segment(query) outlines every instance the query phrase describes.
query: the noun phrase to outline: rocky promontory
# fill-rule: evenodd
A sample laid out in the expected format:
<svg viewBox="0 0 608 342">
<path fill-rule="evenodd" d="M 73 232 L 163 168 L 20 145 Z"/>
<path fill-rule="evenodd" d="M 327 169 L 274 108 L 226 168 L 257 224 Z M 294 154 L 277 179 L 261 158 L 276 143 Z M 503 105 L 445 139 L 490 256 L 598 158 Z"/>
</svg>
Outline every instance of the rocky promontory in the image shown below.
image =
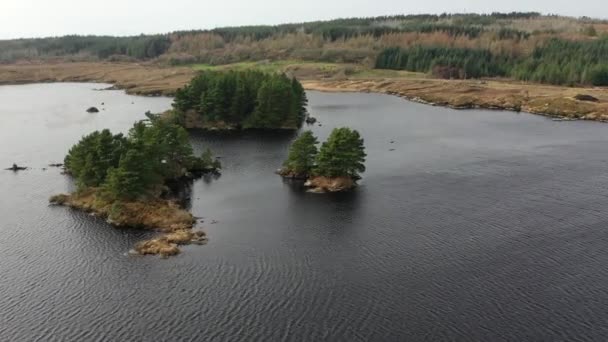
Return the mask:
<svg viewBox="0 0 608 342">
<path fill-rule="evenodd" d="M 141 255 L 147 255 L 151 254 L 166 257 L 178 254 L 180 251 L 178 245 L 197 244 L 205 243 L 207 239 L 205 233 L 201 231 L 193 231 L 193 227 L 196 222 L 192 214 L 182 208 L 174 202 L 169 200 L 157 199 L 146 201 L 111 201 L 105 200 L 100 189 L 90 188 L 76 193 L 55 195 L 50 198 L 50 204 L 60 205 L 84 211 L 105 219 L 115 227 L 124 228 L 135 228 L 150 229 L 162 232 L 160 236 L 138 243 L 134 248 L 134 252 Z"/>
</svg>

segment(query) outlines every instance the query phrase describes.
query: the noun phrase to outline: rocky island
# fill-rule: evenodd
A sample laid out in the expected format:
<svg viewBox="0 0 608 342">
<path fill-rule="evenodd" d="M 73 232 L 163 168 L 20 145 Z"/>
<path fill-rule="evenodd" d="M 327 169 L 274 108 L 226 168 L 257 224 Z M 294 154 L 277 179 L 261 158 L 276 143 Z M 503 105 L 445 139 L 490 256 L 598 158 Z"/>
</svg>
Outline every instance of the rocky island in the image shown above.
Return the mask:
<svg viewBox="0 0 608 342">
<path fill-rule="evenodd" d="M 293 142 L 290 148 L 288 157 L 283 166 L 277 173 L 285 178 L 305 180 L 305 186 L 310 188 L 310 192 L 339 192 L 352 189 L 360 178 L 359 174 L 365 171 L 365 155 L 364 142 L 357 131 L 345 127 L 334 129 L 326 141 L 317 149 L 318 140 L 311 131 L 306 131 Z"/>
<path fill-rule="evenodd" d="M 207 172 L 217 172 L 221 166 L 208 149 L 201 157 L 195 157 L 186 130 L 167 119 L 159 118 L 151 121 L 141 121 L 135 124 L 126 137 L 121 134 L 113 135 L 109 130 L 97 131 L 82 138 L 80 142 L 72 147 L 64 161 L 66 172 L 74 177 L 78 188 L 75 193 L 55 195 L 49 200 L 52 204 L 68 206 L 105 218 L 116 227 L 130 227 L 152 229 L 164 232 L 160 237 L 138 243 L 134 249 L 135 253 L 143 255 L 153 254 L 165 257 L 180 253 L 178 245 L 206 242 L 205 232 L 192 230 L 196 221 L 192 214 L 180 207 L 170 195 L 170 190 L 167 185 L 169 181 L 185 181 Z"/>
</svg>

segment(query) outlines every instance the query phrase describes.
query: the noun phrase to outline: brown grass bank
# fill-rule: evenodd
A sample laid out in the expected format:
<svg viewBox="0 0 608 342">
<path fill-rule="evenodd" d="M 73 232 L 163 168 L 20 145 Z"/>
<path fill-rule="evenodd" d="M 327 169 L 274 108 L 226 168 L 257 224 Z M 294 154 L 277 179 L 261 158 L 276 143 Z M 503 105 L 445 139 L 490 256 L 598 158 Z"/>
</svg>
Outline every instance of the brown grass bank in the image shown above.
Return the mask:
<svg viewBox="0 0 608 342">
<path fill-rule="evenodd" d="M 134 250 L 137 254 L 144 255 L 151 254 L 166 257 L 180 253 L 179 245 L 193 244 L 201 244 L 207 241 L 204 232 L 192 230 L 196 221 L 191 213 L 181 208 L 172 201 L 157 199 L 147 201 L 117 202 L 109 202 L 99 195 L 99 190 L 94 188 L 70 194 L 55 195 L 49 199 L 52 204 L 61 205 L 88 212 L 103 218 L 116 227 L 126 227 L 150 229 L 161 231 L 163 234 L 155 238 L 137 243 Z"/>
<path fill-rule="evenodd" d="M 395 95 L 414 101 L 460 109 L 480 108 L 522 111 L 548 116 L 603 121 L 608 121 L 608 88 L 566 87 L 523 83 L 507 80 L 444 80 L 427 78 L 423 75 L 396 71 L 367 69 L 359 65 L 351 76 L 344 73 L 345 68 L 353 68 L 352 65 L 333 65 L 302 63 L 278 63 L 279 71 L 285 71 L 301 79 L 305 89 L 333 92 L 371 92 Z M 100 82 L 111 83 L 131 94 L 148 95 L 171 95 L 179 88 L 187 84 L 197 71 L 191 67 L 165 67 L 154 64 L 136 63 L 120 63 L 84 62 L 72 63 L 64 63 L 0 65 L 0 84 L 17 84 L 51 82 Z M 576 100 L 576 95 L 592 95 L 598 102 Z M 234 68 L 243 68 L 242 63 L 234 65 Z M 230 66 L 224 66 L 219 69 L 230 69 Z"/>
<path fill-rule="evenodd" d="M 487 109 L 499 109 L 526 112 L 555 117 L 590 120 L 608 121 L 608 88 L 592 88 L 564 87 L 493 80 L 486 81 L 472 80 L 447 80 L 414 78 L 402 79 L 376 79 L 316 80 L 306 80 L 302 82 L 306 89 L 333 92 L 337 91 L 346 92 L 367 92 L 382 93 L 394 95 L 418 102 L 460 109 L 482 108 Z M 585 101 L 577 100 L 576 96 L 581 94 L 594 96 L 598 102 Z"/>
<path fill-rule="evenodd" d="M 190 67 L 163 67 L 151 64 L 139 63 L 69 62 L 40 64 L 36 63 L 0 65 L 0 84 L 21 84 L 55 82 L 97 82 L 114 84 L 117 88 L 124 89 L 130 94 L 147 95 L 172 95 L 179 88 L 189 82 L 196 72 Z"/>
</svg>

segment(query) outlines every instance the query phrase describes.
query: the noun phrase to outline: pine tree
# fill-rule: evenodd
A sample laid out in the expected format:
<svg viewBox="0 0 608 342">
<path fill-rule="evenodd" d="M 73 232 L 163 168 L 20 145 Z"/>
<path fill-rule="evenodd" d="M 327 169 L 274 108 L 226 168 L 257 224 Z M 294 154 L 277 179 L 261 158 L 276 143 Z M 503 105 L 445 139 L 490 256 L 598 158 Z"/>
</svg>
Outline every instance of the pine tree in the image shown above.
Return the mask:
<svg viewBox="0 0 608 342">
<path fill-rule="evenodd" d="M 98 186 L 104 182 L 109 168 L 117 166 L 121 155 L 127 147 L 126 139 L 120 134 L 113 136 L 110 131 L 106 129 L 100 132 L 96 131 L 84 137 L 74 146 L 70 150 L 64 161 L 66 169 L 76 177 L 79 187 Z"/>
<path fill-rule="evenodd" d="M 350 177 L 355 179 L 359 178 L 359 174 L 365 171 L 364 163 L 366 155 L 364 149 L 364 142 L 357 131 L 344 127 L 334 129 L 327 140 L 322 145 L 316 159 L 316 163 L 315 174 L 328 177 L 338 177 L 343 176 Z"/>
<path fill-rule="evenodd" d="M 318 151 L 316 146 L 318 141 L 311 131 L 306 131 L 296 139 L 292 144 L 290 148 L 287 160 L 284 163 L 285 171 L 288 173 L 299 176 L 308 176 L 311 172 L 314 166 L 316 156 Z"/>
<path fill-rule="evenodd" d="M 116 199 L 133 200 L 145 194 L 152 186 L 156 184 L 156 179 L 151 166 L 146 159 L 146 155 L 137 149 L 131 149 L 122 157 L 118 167 L 109 169 L 107 182 L 104 186 L 104 192 L 112 198 Z"/>
</svg>

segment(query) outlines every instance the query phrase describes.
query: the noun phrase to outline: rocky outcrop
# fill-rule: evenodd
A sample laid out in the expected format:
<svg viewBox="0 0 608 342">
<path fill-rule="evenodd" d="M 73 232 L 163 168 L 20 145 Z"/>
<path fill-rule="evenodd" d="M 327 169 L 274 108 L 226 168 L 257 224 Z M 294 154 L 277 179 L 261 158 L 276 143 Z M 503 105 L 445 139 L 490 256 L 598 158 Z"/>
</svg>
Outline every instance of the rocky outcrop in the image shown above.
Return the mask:
<svg viewBox="0 0 608 342">
<path fill-rule="evenodd" d="M 10 168 L 6 168 L 5 170 L 13 171 L 14 172 L 26 170 L 29 168 L 25 167 L 19 166 L 17 164 L 13 164 Z"/>
<path fill-rule="evenodd" d="M 155 238 L 138 243 L 134 248 L 134 252 L 141 255 L 158 255 L 166 257 L 180 253 L 178 245 L 195 244 L 203 244 L 207 242 L 207 238 L 204 232 L 191 230 L 196 222 L 191 213 L 179 207 L 175 202 L 161 199 L 152 199 L 147 201 L 115 202 L 105 200 L 103 196 L 99 196 L 99 189 L 92 188 L 72 194 L 62 194 L 53 196 L 49 199 L 51 204 L 66 206 L 87 212 L 99 217 L 106 218 L 109 223 L 117 227 L 127 227 L 160 230 L 163 234 Z"/>
<path fill-rule="evenodd" d="M 175 231 L 157 238 L 140 242 L 134 247 L 134 252 L 140 255 L 158 255 L 164 258 L 176 255 L 180 253 L 180 250 L 178 246 L 192 244 L 205 244 L 208 240 L 205 233 L 201 231 L 194 231 L 184 229 Z"/>
<path fill-rule="evenodd" d="M 286 179 L 299 180 L 305 180 L 309 179 L 307 174 L 297 173 L 292 170 L 289 169 L 284 167 L 275 171 L 275 173 L 281 176 Z"/>
<path fill-rule="evenodd" d="M 95 107 L 91 107 L 87 109 L 86 112 L 89 113 L 99 113 L 99 109 Z"/>
<path fill-rule="evenodd" d="M 306 124 L 311 125 L 316 123 L 317 121 L 318 120 L 314 117 L 308 116 L 305 120 Z"/>
<path fill-rule="evenodd" d="M 331 192 L 340 192 L 350 190 L 356 186 L 356 182 L 350 177 L 331 177 L 317 176 L 309 179 L 304 185 L 309 188 L 310 188 L 310 192 L 322 193 Z"/>
</svg>

